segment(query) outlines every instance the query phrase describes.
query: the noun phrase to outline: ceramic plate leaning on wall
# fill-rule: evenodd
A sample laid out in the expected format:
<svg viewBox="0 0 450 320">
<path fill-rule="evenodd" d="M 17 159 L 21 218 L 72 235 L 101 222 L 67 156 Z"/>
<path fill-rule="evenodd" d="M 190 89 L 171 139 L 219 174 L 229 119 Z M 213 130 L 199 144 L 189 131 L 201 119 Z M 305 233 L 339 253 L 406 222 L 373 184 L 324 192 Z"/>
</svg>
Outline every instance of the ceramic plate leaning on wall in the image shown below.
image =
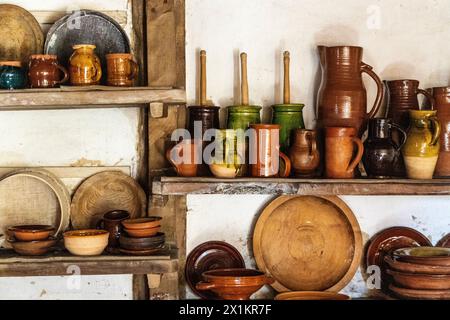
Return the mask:
<svg viewBox="0 0 450 320">
<path fill-rule="evenodd" d="M 341 200 L 334 196 L 325 197 L 307 196 L 281 196 L 273 201 L 264 209 L 257 222 L 253 237 L 253 249 L 258 268 L 272 277 L 276 280 L 272 287 L 279 292 L 294 291 L 331 291 L 338 292 L 350 282 L 359 266 L 362 253 L 362 237 L 359 224 L 351 209 Z"/>
</svg>

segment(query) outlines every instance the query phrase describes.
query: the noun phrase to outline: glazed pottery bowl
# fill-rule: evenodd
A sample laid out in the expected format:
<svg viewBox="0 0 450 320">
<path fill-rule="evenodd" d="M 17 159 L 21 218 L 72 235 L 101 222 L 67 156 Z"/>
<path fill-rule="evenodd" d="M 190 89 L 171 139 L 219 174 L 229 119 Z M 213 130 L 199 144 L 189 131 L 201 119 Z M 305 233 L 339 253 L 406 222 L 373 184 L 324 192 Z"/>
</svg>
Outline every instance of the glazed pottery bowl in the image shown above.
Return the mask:
<svg viewBox="0 0 450 320">
<path fill-rule="evenodd" d="M 92 256 L 101 255 L 104 250 L 108 244 L 109 232 L 104 230 L 90 229 L 81 230 L 69 231 L 64 233 L 64 244 L 67 250 L 74 255 L 83 256 Z"/>
<path fill-rule="evenodd" d="M 48 238 L 55 230 L 55 228 L 51 226 L 45 225 L 22 225 L 18 226 L 14 226 L 7 229 L 12 233 L 16 240 L 21 241 L 35 241 L 44 240 Z"/>
<path fill-rule="evenodd" d="M 425 274 L 436 275 L 450 275 L 450 267 L 442 266 L 437 266 L 420 264 L 416 264 L 404 262 L 399 261 L 389 256 L 385 256 L 384 260 L 387 264 L 391 270 L 411 274 L 420 274 L 427 275 Z"/>
<path fill-rule="evenodd" d="M 158 227 L 143 229 L 128 229 L 124 228 L 124 230 L 128 235 L 129 237 L 136 238 L 145 238 L 152 237 L 158 234 L 158 233 L 161 229 L 161 227 L 159 225 Z"/>
<path fill-rule="evenodd" d="M 450 290 L 450 275 L 432 275 L 412 274 L 404 273 L 391 270 L 387 270 L 387 273 L 393 277 L 395 284 L 396 284 L 404 288 L 422 290 Z"/>
<path fill-rule="evenodd" d="M 393 256 L 399 260 L 399 261 L 411 263 L 427 265 L 444 266 L 450 266 L 450 248 L 432 247 L 416 247 L 414 248 L 409 248 L 399 249 L 393 252 Z"/>
<path fill-rule="evenodd" d="M 131 230 L 142 229 L 148 229 L 158 227 L 162 224 L 161 223 L 162 218 L 160 217 L 146 217 L 148 218 L 129 219 L 122 221 L 122 225 L 127 229 Z"/>
<path fill-rule="evenodd" d="M 52 248 L 57 242 L 57 238 L 51 237 L 41 241 L 26 241 L 26 242 L 14 240 L 7 240 L 12 246 L 15 252 L 21 255 L 32 256 L 37 256 L 44 255 L 49 252 Z"/>
<path fill-rule="evenodd" d="M 300 291 L 298 292 L 287 292 L 279 294 L 275 297 L 275 300 L 352 300 L 349 296 L 342 294 L 331 292 L 327 292 L 305 291 Z"/>
<path fill-rule="evenodd" d="M 197 284 L 196 286 L 197 290 L 209 290 L 215 293 L 220 298 L 226 300 L 249 300 L 251 296 L 265 285 L 273 283 L 273 279 L 267 276 L 262 272 L 256 270 L 246 269 L 220 269 L 216 270 L 208 271 L 202 274 L 204 281 Z"/>
<path fill-rule="evenodd" d="M 124 235 L 121 235 L 119 240 L 121 248 L 129 250 L 141 250 L 158 248 L 164 245 L 165 241 L 165 237 L 164 233 L 159 233 L 152 237 L 142 238 L 138 238 L 128 237 Z"/>
<path fill-rule="evenodd" d="M 239 172 L 239 167 L 237 168 L 233 165 L 212 164 L 210 164 L 209 167 L 214 176 L 218 178 L 231 179 L 236 178 Z"/>
</svg>

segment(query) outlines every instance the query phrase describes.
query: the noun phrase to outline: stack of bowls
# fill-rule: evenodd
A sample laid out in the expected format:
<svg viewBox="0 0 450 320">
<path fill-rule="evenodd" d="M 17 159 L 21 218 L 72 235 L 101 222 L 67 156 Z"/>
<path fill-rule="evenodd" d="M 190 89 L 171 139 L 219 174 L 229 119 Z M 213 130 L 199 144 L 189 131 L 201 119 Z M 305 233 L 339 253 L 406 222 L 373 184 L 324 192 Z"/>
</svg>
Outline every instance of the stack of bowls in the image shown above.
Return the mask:
<svg viewBox="0 0 450 320">
<path fill-rule="evenodd" d="M 164 247 L 165 241 L 165 234 L 160 232 L 162 217 L 147 217 L 149 218 L 129 219 L 122 221 L 123 228 L 126 234 L 121 234 L 119 241 L 120 245 L 120 251 L 125 254 L 136 255 L 149 255 L 154 254 Z"/>
<path fill-rule="evenodd" d="M 51 235 L 55 232 L 55 227 L 44 225 L 22 225 L 18 226 L 14 226 L 7 229 L 13 236 L 7 240 L 16 252 L 21 255 L 34 256 L 39 256 L 48 253 L 56 243 L 57 239 Z"/>
<path fill-rule="evenodd" d="M 392 256 L 386 256 L 385 261 L 388 266 L 387 273 L 391 278 L 390 290 L 396 297 L 406 299 L 418 299 L 445 300 L 450 299 L 450 248 L 428 247 L 415 247 L 411 248 L 400 249 L 393 252 Z"/>
</svg>

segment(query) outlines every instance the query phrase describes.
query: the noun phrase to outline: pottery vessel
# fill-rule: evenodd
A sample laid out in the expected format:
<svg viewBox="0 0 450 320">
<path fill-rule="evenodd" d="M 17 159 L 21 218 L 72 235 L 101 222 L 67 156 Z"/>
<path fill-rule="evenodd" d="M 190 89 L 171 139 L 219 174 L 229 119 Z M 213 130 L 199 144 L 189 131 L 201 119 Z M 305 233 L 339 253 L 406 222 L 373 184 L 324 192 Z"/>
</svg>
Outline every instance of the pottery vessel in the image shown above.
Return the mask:
<svg viewBox="0 0 450 320">
<path fill-rule="evenodd" d="M 396 296 L 402 299 L 415 300 L 450 300 L 450 290 L 423 290 L 425 289 L 420 290 L 403 288 L 399 286 L 398 287 L 392 284 L 389 286 L 389 290 L 393 292 Z"/>
<path fill-rule="evenodd" d="M 305 291 L 300 291 L 298 292 L 287 292 L 278 294 L 275 298 L 275 300 L 305 300 L 309 301 L 320 300 L 338 300 L 342 301 L 347 300 L 352 300 L 349 296 L 342 294 L 331 292 L 327 292 Z"/>
<path fill-rule="evenodd" d="M 304 129 L 305 127 L 303 116 L 303 112 L 304 104 L 280 104 L 272 106 L 273 112 L 272 119 L 272 123 L 280 125 L 280 150 L 285 153 L 288 152 L 291 145 L 291 139 L 292 133 L 294 129 Z"/>
<path fill-rule="evenodd" d="M 160 232 L 161 228 L 161 226 L 158 226 L 158 227 L 143 229 L 124 229 L 128 236 L 134 238 L 142 238 L 151 237 L 156 235 Z"/>
<path fill-rule="evenodd" d="M 401 152 L 401 150 L 407 139 L 407 134 L 401 127 L 394 123 L 389 119 L 374 118 L 369 120 L 368 137 L 364 144 L 364 154 L 363 161 L 365 169 L 369 178 L 382 178 L 402 177 L 406 176 L 406 173 Z M 400 144 L 395 143 L 392 137 L 392 132 L 394 129 L 399 131 L 402 137 Z"/>
<path fill-rule="evenodd" d="M 114 249 L 119 247 L 119 238 L 122 232 L 123 232 L 123 228 L 121 222 L 125 220 L 130 218 L 130 214 L 126 211 L 120 210 L 117 210 L 106 213 L 97 225 L 97 229 L 103 229 L 109 232 L 108 249 L 110 251 Z"/>
<path fill-rule="evenodd" d="M 53 88 L 58 86 L 68 81 L 69 77 L 68 71 L 62 66 L 58 62 L 57 55 L 31 55 L 29 63 L 28 77 L 31 88 Z"/>
<path fill-rule="evenodd" d="M 22 66 L 21 61 L 0 61 L 0 88 L 3 89 L 8 89 L 8 90 L 25 88 L 26 84 L 26 73 Z"/>
<path fill-rule="evenodd" d="M 216 270 L 208 271 L 202 274 L 204 281 L 196 284 L 197 290 L 209 290 L 215 293 L 223 300 L 249 300 L 251 296 L 265 285 L 273 283 L 273 279 L 269 278 L 263 273 L 259 271 L 248 269 L 220 269 Z"/>
<path fill-rule="evenodd" d="M 450 290 L 450 276 L 446 275 L 430 275 L 414 274 L 404 273 L 396 271 L 391 270 L 387 270 L 388 274 L 393 277 L 395 284 L 405 288 L 423 290 Z"/>
<path fill-rule="evenodd" d="M 288 154 L 291 161 L 292 169 L 292 175 L 296 177 L 303 178 L 313 177 L 317 176 L 317 171 L 320 164 L 320 153 L 318 147 L 318 136 L 316 130 L 296 129 L 292 131 L 291 147 Z"/>
<path fill-rule="evenodd" d="M 95 85 L 99 84 L 102 77 L 101 61 L 94 51 L 96 47 L 95 45 L 80 44 L 73 46 L 74 51 L 69 60 L 69 67 L 70 83 L 73 85 L 78 86 Z"/>
<path fill-rule="evenodd" d="M 105 230 L 89 229 L 85 229 L 83 230 L 68 231 L 63 234 L 64 238 L 64 243 L 65 247 L 71 254 L 79 256 L 94 256 L 101 255 L 107 246 L 109 237 L 109 232 Z"/>
<path fill-rule="evenodd" d="M 231 106 L 227 108 L 228 115 L 227 126 L 228 129 L 233 129 L 237 130 L 240 129 L 244 131 L 248 129 L 251 124 L 261 124 L 261 119 L 260 112 L 263 107 L 257 106 Z"/>
<path fill-rule="evenodd" d="M 214 176 L 218 178 L 234 178 L 240 174 L 241 168 L 245 165 L 246 151 L 246 142 L 244 133 L 233 129 L 225 129 L 221 130 L 216 130 L 216 135 L 214 141 L 210 146 L 214 148 L 213 156 L 208 163 L 210 163 L 209 167 Z"/>
<path fill-rule="evenodd" d="M 393 252 L 393 257 L 397 259 L 402 262 L 406 262 L 410 263 L 427 265 L 440 266 L 450 267 L 450 248 L 432 247 L 417 247 L 413 248 L 409 248 L 399 249 Z"/>
<path fill-rule="evenodd" d="M 219 117 L 219 113 L 220 107 L 214 106 L 188 106 L 188 128 L 191 138 L 199 139 L 203 138 L 205 132 L 209 129 L 220 129 Z M 195 132 L 196 134 L 195 125 L 197 121 L 197 135 L 201 133 L 201 137 L 195 136 Z"/>
<path fill-rule="evenodd" d="M 133 82 L 139 73 L 139 65 L 135 62 L 132 54 L 126 53 L 114 53 L 106 55 L 107 67 L 107 86 L 130 87 L 133 85 Z"/>
<path fill-rule="evenodd" d="M 122 221 L 122 225 L 127 229 L 131 230 L 148 229 L 149 229 L 161 226 L 162 217 L 148 217 L 146 218 L 129 219 Z"/>
<path fill-rule="evenodd" d="M 419 80 L 395 80 L 393 81 L 386 81 L 389 93 L 388 106 L 388 118 L 392 118 L 393 122 L 401 126 L 404 130 L 408 129 L 410 123 L 409 112 L 411 110 L 419 110 L 418 94 L 422 94 L 426 96 L 431 104 L 434 104 L 434 100 L 431 94 L 424 90 L 419 88 Z M 430 109 L 433 109 L 432 105 Z"/>
<path fill-rule="evenodd" d="M 8 241 L 11 245 L 16 253 L 27 256 L 39 256 L 44 255 L 50 251 L 57 243 L 57 238 L 51 237 L 45 240 L 35 241 L 18 241 L 10 240 Z"/>
<path fill-rule="evenodd" d="M 418 274 L 427 275 L 425 274 L 434 275 L 446 275 L 450 277 L 450 267 L 442 266 L 438 266 L 419 264 L 410 263 L 398 261 L 397 259 L 394 259 L 390 256 L 384 256 L 384 260 L 391 270 L 409 274 Z"/>
<path fill-rule="evenodd" d="M 15 239 L 22 241 L 33 241 L 46 240 L 51 234 L 55 232 L 55 228 L 53 226 L 43 225 L 24 225 L 20 226 L 15 226 L 8 228 L 8 231 L 12 233 Z"/>
<path fill-rule="evenodd" d="M 194 177 L 198 176 L 199 172 L 199 168 L 202 163 L 203 145 L 202 141 L 200 141 L 185 139 L 166 152 L 166 157 L 168 160 L 174 167 L 178 175 L 184 177 Z"/>
<path fill-rule="evenodd" d="M 279 138 L 280 126 L 278 125 L 251 124 L 250 127 L 252 130 L 250 137 L 249 152 L 250 172 L 253 177 L 280 177 L 285 178 L 290 175 L 291 167 L 291 163 L 289 157 L 280 151 Z M 280 169 L 280 158 L 284 161 L 284 168 Z"/>
<path fill-rule="evenodd" d="M 361 140 L 357 136 L 357 130 L 354 128 L 336 127 L 325 128 L 325 161 L 326 177 L 334 179 L 350 179 L 354 178 L 356 169 L 363 156 L 364 148 Z M 355 151 L 355 146 L 356 148 L 356 154 Z"/>
<path fill-rule="evenodd" d="M 407 173 L 409 179 L 432 179 L 438 159 L 440 148 L 439 140 L 441 131 L 439 122 L 436 116 L 436 111 L 430 110 L 409 110 L 411 122 L 406 143 L 403 148 L 402 151 Z"/>
<path fill-rule="evenodd" d="M 159 248 L 163 246 L 165 242 L 165 237 L 164 233 L 159 233 L 155 235 L 156 236 L 141 238 L 129 237 L 122 234 L 119 239 L 120 243 L 120 247 L 129 250 L 142 250 Z"/>
<path fill-rule="evenodd" d="M 368 119 L 374 117 L 380 108 L 384 94 L 383 84 L 379 77 L 372 71 L 372 67 L 362 62 L 363 52 L 363 47 L 343 46 L 334 47 L 318 46 L 322 73 L 322 80 L 318 94 L 317 117 L 319 128 L 332 127 L 352 127 L 356 129 L 358 136 L 361 136 L 365 131 Z M 362 78 L 362 73 L 368 74 L 377 84 L 377 94 L 375 102 L 369 113 L 367 113 L 367 93 Z"/>
<path fill-rule="evenodd" d="M 437 117 L 439 122 L 441 126 L 440 143 L 440 147 L 441 147 L 437 164 L 435 172 L 436 177 L 446 178 L 450 177 L 450 87 L 440 87 L 431 89 L 435 102 L 435 108 L 437 111 Z"/>
</svg>

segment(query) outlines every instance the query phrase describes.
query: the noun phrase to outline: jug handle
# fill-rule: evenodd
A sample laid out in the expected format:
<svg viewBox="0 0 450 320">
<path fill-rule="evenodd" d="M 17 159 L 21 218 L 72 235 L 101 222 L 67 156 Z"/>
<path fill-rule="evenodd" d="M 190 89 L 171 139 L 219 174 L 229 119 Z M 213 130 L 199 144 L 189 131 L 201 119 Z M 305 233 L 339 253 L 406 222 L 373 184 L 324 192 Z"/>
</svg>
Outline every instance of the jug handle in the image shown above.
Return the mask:
<svg viewBox="0 0 450 320">
<path fill-rule="evenodd" d="M 62 84 L 68 81 L 69 79 L 69 74 L 66 68 L 58 64 L 56 64 L 56 67 L 62 72 L 63 72 L 64 75 L 63 79 L 57 82 L 58 84 Z"/>
<path fill-rule="evenodd" d="M 431 110 L 434 110 L 435 108 L 435 100 L 433 96 L 427 91 L 422 89 L 418 89 L 417 92 L 417 94 L 421 94 L 425 96 L 429 101 L 431 106 Z"/>
<path fill-rule="evenodd" d="M 280 157 L 282 158 L 285 163 L 285 169 L 283 173 L 280 173 L 280 177 L 282 178 L 286 178 L 289 177 L 291 170 L 291 162 L 288 156 L 283 153 L 284 152 L 279 152 Z"/>
<path fill-rule="evenodd" d="M 392 123 L 390 124 L 391 128 L 393 128 L 397 130 L 402 134 L 403 138 L 401 143 L 396 148 L 397 152 L 398 151 L 405 145 L 407 138 L 407 134 L 404 129 L 400 126 L 394 123 Z"/>
<path fill-rule="evenodd" d="M 176 145 L 170 149 L 169 148 L 166 152 L 166 158 L 169 162 L 175 169 L 178 175 L 179 171 L 179 170 L 178 166 L 172 156 L 172 152 L 176 150 L 175 149 L 179 149 L 177 152 L 180 157 L 180 151 L 183 151 L 180 149 L 180 144 L 178 144 Z"/>
<path fill-rule="evenodd" d="M 432 146 L 436 145 L 439 141 L 441 130 L 441 126 L 437 118 L 436 117 L 432 117 L 428 119 L 433 123 L 434 130 L 431 143 L 428 145 Z"/>
<path fill-rule="evenodd" d="M 312 136 L 311 132 L 308 132 L 306 135 L 307 138 L 309 143 L 308 145 L 309 147 L 309 154 L 310 156 L 317 152 L 317 144 L 316 140 L 312 138 Z"/>
<path fill-rule="evenodd" d="M 347 172 L 353 172 L 358 165 L 361 160 L 363 156 L 364 151 L 364 147 L 362 142 L 361 139 L 357 138 L 358 137 L 353 137 L 352 141 L 354 142 L 358 149 L 356 157 L 354 159 L 350 164 L 347 170 Z"/>
<path fill-rule="evenodd" d="M 372 66 L 368 65 L 369 64 L 362 63 L 361 70 L 361 72 L 368 74 L 376 83 L 377 85 L 377 95 L 373 106 L 371 110 L 368 114 L 368 118 L 372 118 L 375 117 L 381 106 L 382 101 L 384 97 L 384 88 L 383 84 L 381 80 L 376 73 L 372 70 Z"/>
<path fill-rule="evenodd" d="M 128 80 L 134 80 L 137 76 L 139 72 L 139 67 L 138 63 L 131 59 L 130 58 L 130 62 L 132 70 L 132 71 L 128 78 Z"/>
</svg>

